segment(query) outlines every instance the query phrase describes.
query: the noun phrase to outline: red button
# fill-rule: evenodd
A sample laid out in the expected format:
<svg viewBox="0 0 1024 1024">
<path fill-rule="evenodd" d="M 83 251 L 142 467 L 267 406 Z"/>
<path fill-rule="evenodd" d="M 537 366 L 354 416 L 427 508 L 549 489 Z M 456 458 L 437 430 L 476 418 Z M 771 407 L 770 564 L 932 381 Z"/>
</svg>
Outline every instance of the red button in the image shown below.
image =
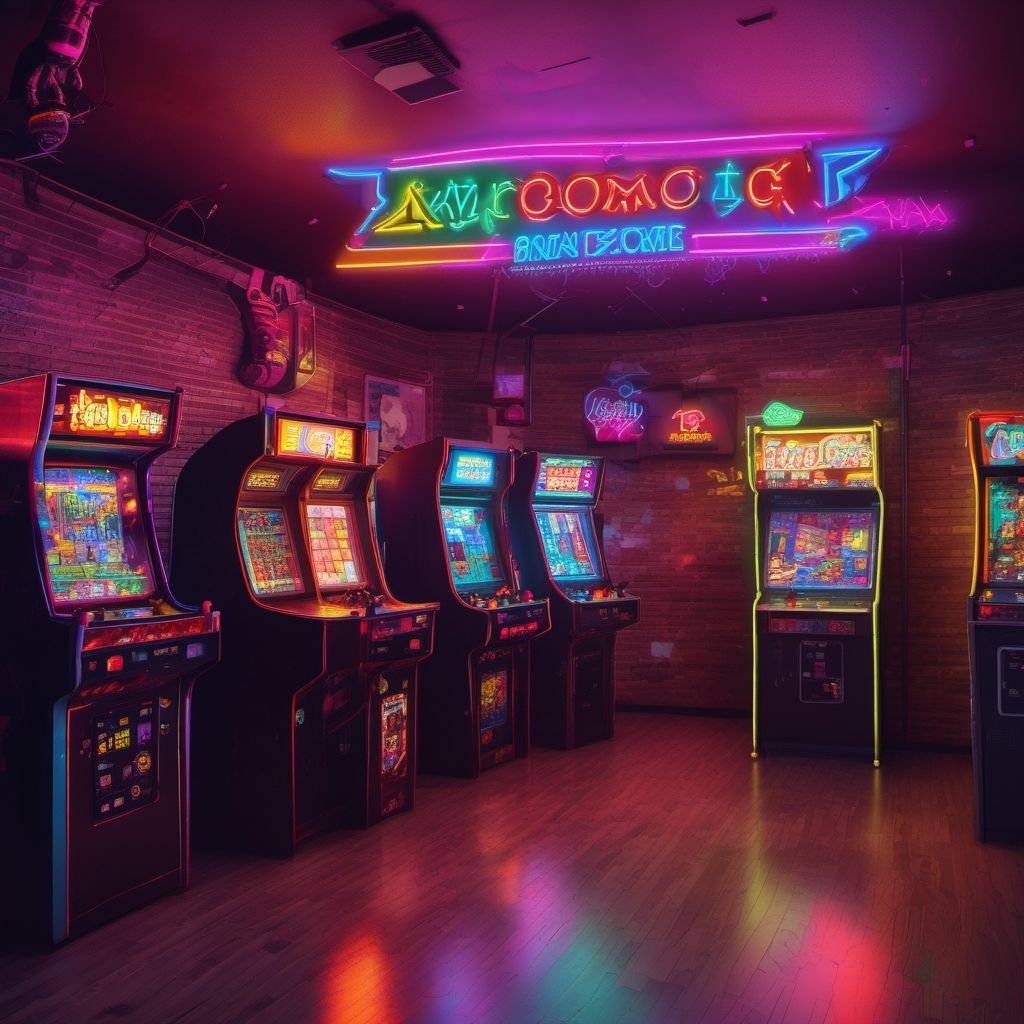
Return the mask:
<svg viewBox="0 0 1024 1024">
<path fill-rule="evenodd" d="M 106 667 L 107 672 L 117 672 L 123 670 L 123 666 L 124 660 L 122 655 L 115 655 L 107 658 Z"/>
</svg>

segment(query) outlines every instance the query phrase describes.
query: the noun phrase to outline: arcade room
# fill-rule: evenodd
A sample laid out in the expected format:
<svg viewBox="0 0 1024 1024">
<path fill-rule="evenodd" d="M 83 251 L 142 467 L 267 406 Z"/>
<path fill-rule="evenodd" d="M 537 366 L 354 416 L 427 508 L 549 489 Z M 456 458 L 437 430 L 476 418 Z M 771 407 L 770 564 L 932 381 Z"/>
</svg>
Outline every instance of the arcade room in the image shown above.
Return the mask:
<svg viewBox="0 0 1024 1024">
<path fill-rule="evenodd" d="M 1022 1024 L 1024 1020 L 1024 168 L 1024 5 L 1010 0 L 730 0 L 726 3 L 443 0 L 6 0 L 0 17 L 0 1024 Z"/>
</svg>

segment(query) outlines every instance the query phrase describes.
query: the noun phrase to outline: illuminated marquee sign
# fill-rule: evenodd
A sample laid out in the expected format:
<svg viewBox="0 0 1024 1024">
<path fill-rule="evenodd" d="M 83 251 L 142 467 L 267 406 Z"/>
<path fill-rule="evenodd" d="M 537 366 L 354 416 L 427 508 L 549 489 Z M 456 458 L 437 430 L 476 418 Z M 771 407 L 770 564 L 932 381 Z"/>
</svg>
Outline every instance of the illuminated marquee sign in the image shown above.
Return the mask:
<svg viewBox="0 0 1024 1024">
<path fill-rule="evenodd" d="M 1009 422 L 1003 417 L 991 417 L 981 416 L 980 421 L 981 434 L 983 441 L 983 458 L 986 465 L 1024 465 L 1024 421 Z"/>
<path fill-rule="evenodd" d="M 356 432 L 354 428 L 324 423 L 277 416 L 276 455 L 286 457 L 315 458 L 330 462 L 350 463 L 356 461 Z"/>
<path fill-rule="evenodd" d="M 121 440 L 140 442 L 165 442 L 169 437 L 171 399 L 90 385 L 82 386 L 62 382 L 57 385 L 51 433 L 80 439 Z"/>
<path fill-rule="evenodd" d="M 487 486 L 493 485 L 495 477 L 496 457 L 494 453 L 488 452 L 461 450 L 454 450 L 448 482 L 455 484 Z"/>
<path fill-rule="evenodd" d="M 842 430 L 828 429 L 778 430 L 758 432 L 754 453 L 755 484 L 758 488 L 781 489 L 872 487 L 877 466 L 875 436 L 870 429 L 851 428 Z"/>
<path fill-rule="evenodd" d="M 728 138 L 615 143 L 603 142 L 496 147 L 397 159 L 379 170 L 328 170 L 333 180 L 364 185 L 367 214 L 336 265 L 343 269 L 449 264 L 506 263 L 517 269 L 626 264 L 710 256 L 840 251 L 862 241 L 880 221 L 877 209 L 859 218 L 852 202 L 886 152 L 879 142 L 843 144 L 826 137 L 792 133 Z"/>
</svg>

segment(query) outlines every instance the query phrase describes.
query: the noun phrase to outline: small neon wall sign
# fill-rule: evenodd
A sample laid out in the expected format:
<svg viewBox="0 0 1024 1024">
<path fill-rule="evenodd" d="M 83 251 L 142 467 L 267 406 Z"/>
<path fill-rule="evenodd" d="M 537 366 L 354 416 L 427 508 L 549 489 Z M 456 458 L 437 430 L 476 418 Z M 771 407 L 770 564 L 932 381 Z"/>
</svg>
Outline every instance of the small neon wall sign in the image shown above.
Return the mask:
<svg viewBox="0 0 1024 1024">
<path fill-rule="evenodd" d="M 643 437 L 647 422 L 647 409 L 632 385 L 627 382 L 617 388 L 606 386 L 597 387 L 588 392 L 584 399 L 584 418 L 593 441 L 604 443 L 626 443 L 636 441 Z"/>
<path fill-rule="evenodd" d="M 377 169 L 331 168 L 327 175 L 339 183 L 362 188 L 366 214 L 336 264 L 341 269 L 380 269 L 397 267 L 502 263 L 518 270 L 679 261 L 704 256 L 842 252 L 863 241 L 881 222 L 880 210 L 853 203 L 887 150 L 879 141 L 840 141 L 823 134 L 790 133 L 716 138 L 560 143 L 471 149 L 397 159 Z"/>
</svg>

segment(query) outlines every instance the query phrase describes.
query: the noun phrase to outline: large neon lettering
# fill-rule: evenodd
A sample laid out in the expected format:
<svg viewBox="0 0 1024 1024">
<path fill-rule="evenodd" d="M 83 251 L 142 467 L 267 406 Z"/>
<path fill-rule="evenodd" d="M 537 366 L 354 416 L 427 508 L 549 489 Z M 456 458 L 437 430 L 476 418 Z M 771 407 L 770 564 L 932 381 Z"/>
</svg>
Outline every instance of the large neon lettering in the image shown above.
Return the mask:
<svg viewBox="0 0 1024 1024">
<path fill-rule="evenodd" d="M 628 183 L 615 176 L 609 176 L 607 195 L 603 208 L 605 212 L 614 213 L 634 214 L 640 212 L 641 208 L 656 210 L 657 206 L 647 190 L 647 174 L 640 174 Z"/>
<path fill-rule="evenodd" d="M 725 167 L 715 172 L 716 185 L 712 198 L 716 213 L 721 217 L 726 216 L 734 211 L 743 201 L 743 197 L 736 192 L 734 179 L 740 177 L 740 173 L 732 161 L 728 161 Z"/>
<path fill-rule="evenodd" d="M 422 186 L 420 182 L 412 182 L 408 186 L 397 210 L 375 226 L 373 230 L 380 233 L 397 232 L 414 232 L 421 233 L 426 229 L 437 229 L 443 227 L 442 223 L 433 216 L 422 194 Z"/>
<path fill-rule="evenodd" d="M 746 196 L 752 205 L 761 209 L 768 209 L 778 212 L 783 208 L 792 215 L 795 211 L 784 196 L 782 173 L 791 166 L 791 160 L 785 159 L 770 165 L 763 165 L 754 169 L 747 178 L 746 187 Z"/>
<path fill-rule="evenodd" d="M 656 257 L 660 255 L 681 253 L 685 250 L 684 226 L 679 224 L 663 225 L 632 225 L 622 228 L 595 229 L 582 231 L 553 232 L 546 234 L 520 235 L 515 239 L 513 249 L 513 262 L 518 265 L 556 262 L 577 259 L 591 261 L 609 257 Z"/>
<path fill-rule="evenodd" d="M 949 221 L 943 206 L 919 200 L 860 199 L 857 194 L 885 151 L 878 142 L 850 144 L 793 134 L 640 142 L 519 145 L 398 159 L 382 170 L 329 170 L 331 178 L 362 186 L 366 215 L 338 266 L 378 267 L 506 262 L 520 268 L 704 256 L 721 261 L 786 253 L 839 253 L 866 239 L 873 230 L 937 230 Z M 614 170 L 608 166 L 609 153 L 616 156 Z"/>
<path fill-rule="evenodd" d="M 697 202 L 700 192 L 700 172 L 694 167 L 676 167 L 669 171 L 662 179 L 659 190 L 659 196 L 663 205 L 670 209 L 677 211 L 687 210 Z M 681 187 L 687 190 L 685 195 L 680 195 L 676 190 Z"/>
</svg>

